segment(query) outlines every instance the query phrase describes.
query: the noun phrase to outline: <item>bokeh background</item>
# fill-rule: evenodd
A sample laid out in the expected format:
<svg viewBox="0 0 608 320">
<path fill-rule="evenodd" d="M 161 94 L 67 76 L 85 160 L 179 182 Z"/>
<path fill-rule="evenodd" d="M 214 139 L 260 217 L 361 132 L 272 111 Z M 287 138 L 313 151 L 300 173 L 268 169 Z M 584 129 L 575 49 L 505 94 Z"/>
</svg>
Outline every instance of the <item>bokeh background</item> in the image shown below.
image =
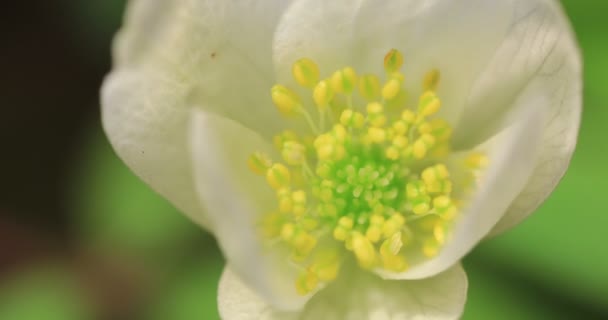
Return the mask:
<svg viewBox="0 0 608 320">
<path fill-rule="evenodd" d="M 98 90 L 103 77 L 110 69 L 110 47 L 112 36 L 121 23 L 125 0 L 42 0 L 6 2 L 0 13 L 0 102 L 2 107 L 0 129 L 0 320 L 74 320 L 103 319 L 188 320 L 217 319 L 216 292 L 223 261 L 213 239 L 189 221 L 141 182 L 116 158 L 100 127 Z M 549 200 L 529 219 L 511 232 L 481 244 L 464 262 L 470 278 L 469 298 L 464 319 L 608 319 L 608 142 L 606 133 L 608 90 L 608 2 L 595 0 L 564 0 L 563 4 L 572 21 L 582 47 L 585 61 L 585 107 L 580 140 L 569 171 Z"/>
</svg>

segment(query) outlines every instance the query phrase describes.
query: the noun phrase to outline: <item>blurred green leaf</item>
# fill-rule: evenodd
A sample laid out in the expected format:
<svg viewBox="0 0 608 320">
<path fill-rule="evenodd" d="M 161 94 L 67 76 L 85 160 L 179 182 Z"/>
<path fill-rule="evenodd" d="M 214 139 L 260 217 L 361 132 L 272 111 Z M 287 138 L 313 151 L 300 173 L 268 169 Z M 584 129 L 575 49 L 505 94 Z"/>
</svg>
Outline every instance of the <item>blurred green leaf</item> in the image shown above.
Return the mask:
<svg viewBox="0 0 608 320">
<path fill-rule="evenodd" d="M 80 230 L 84 238 L 105 247 L 118 251 L 124 251 L 157 257 L 179 246 L 185 246 L 193 241 L 193 237 L 203 235 L 202 229 L 191 222 L 164 199 L 154 192 L 129 170 L 121 160 L 117 158 L 103 134 L 96 130 L 89 143 L 90 147 L 83 160 L 84 165 L 78 172 L 76 186 L 73 193 L 78 220 L 82 223 Z"/>
<path fill-rule="evenodd" d="M 22 271 L 6 281 L 0 287 L 0 319 L 7 320 L 81 320 L 92 319 L 92 306 L 85 293 L 69 270 L 62 269 L 61 267 L 40 265 L 36 269 Z"/>
<path fill-rule="evenodd" d="M 146 319 L 157 320 L 163 320 L 167 319 L 176 320 L 207 319 L 211 320 L 220 318 L 217 309 L 217 288 L 222 269 L 224 264 L 218 252 L 214 254 L 206 254 L 206 259 L 200 259 L 184 270 L 177 273 L 174 281 L 166 287 L 158 297 L 158 301 L 150 311 L 151 316 Z"/>
</svg>

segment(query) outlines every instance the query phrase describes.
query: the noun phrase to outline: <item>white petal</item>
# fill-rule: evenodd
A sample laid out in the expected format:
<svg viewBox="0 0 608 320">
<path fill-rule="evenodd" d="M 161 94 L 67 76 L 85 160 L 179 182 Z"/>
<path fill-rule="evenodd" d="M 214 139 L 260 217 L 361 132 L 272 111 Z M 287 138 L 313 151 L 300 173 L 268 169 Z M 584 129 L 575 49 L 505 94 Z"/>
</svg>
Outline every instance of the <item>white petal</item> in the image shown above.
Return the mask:
<svg viewBox="0 0 608 320">
<path fill-rule="evenodd" d="M 191 106 L 205 106 L 208 110 L 237 119 L 242 123 L 268 136 L 279 131 L 279 122 L 269 97 L 269 89 L 273 83 L 271 52 L 272 34 L 279 16 L 290 1 L 273 1 L 138 0 L 130 1 L 124 25 L 116 39 L 114 54 L 114 69 L 104 82 L 102 90 L 102 114 L 104 128 L 117 153 L 136 174 L 198 223 L 207 225 L 195 196 L 187 139 L 187 120 Z"/>
<path fill-rule="evenodd" d="M 463 208 L 455 227 L 451 238 L 445 245 L 437 256 L 413 267 L 407 271 L 400 274 L 380 273 L 383 277 L 397 279 L 416 279 L 431 276 L 446 269 L 458 261 L 476 245 L 496 225 L 512 202 L 522 190 L 534 170 L 534 166 L 539 155 L 539 150 L 543 133 L 543 127 L 538 125 L 544 121 L 548 110 L 542 107 L 548 98 L 540 96 L 535 100 L 525 100 L 520 104 L 516 101 L 517 108 L 508 117 L 511 124 L 504 130 L 476 149 L 488 155 L 490 164 L 483 172 L 475 192 Z"/>
<path fill-rule="evenodd" d="M 377 320 L 421 319 L 436 320 L 458 319 L 462 313 L 466 299 L 467 283 L 466 273 L 458 265 L 434 277 L 422 280 L 404 281 L 387 281 L 362 271 L 342 277 L 312 298 L 301 312 L 288 314 L 278 312 L 270 307 L 234 275 L 229 268 L 226 268 L 220 281 L 218 302 L 221 316 L 224 320 L 283 319 L 313 320 L 320 319 Z"/>
<path fill-rule="evenodd" d="M 261 215 L 273 211 L 276 201 L 273 191 L 267 186 L 263 177 L 257 176 L 248 170 L 247 159 L 252 153 L 258 151 L 272 154 L 272 147 L 258 134 L 231 120 L 195 109 L 192 114 L 190 125 L 190 140 L 192 151 L 194 177 L 200 200 L 206 211 L 214 234 L 231 268 L 250 286 L 267 301 L 278 308 L 287 310 L 300 308 L 308 299 L 297 295 L 295 288 L 296 271 L 289 266 L 287 256 L 275 251 L 261 243 L 262 238 L 256 225 Z"/>
<path fill-rule="evenodd" d="M 511 205 L 506 214 L 491 233 L 497 234 L 515 225 L 536 209 L 550 193 L 562 177 L 568 165 L 576 144 L 581 112 L 582 101 L 581 57 L 570 26 L 556 1 L 536 1 L 522 0 L 517 2 L 513 25 L 485 71 L 481 76 L 474 89 L 467 109 L 462 120 L 462 128 L 456 128 L 457 139 L 473 142 L 472 136 L 479 138 L 486 136 L 492 131 L 498 118 L 511 108 L 516 98 L 521 104 L 528 100 L 535 100 L 539 94 L 548 97 L 544 106 L 537 105 L 532 107 L 543 107 L 549 109 L 549 115 L 541 125 L 544 129 L 540 155 L 537 161 L 535 170 L 521 194 Z"/>
<path fill-rule="evenodd" d="M 276 310 L 267 303 L 238 277 L 229 267 L 226 267 L 221 277 L 218 290 L 218 306 L 220 315 L 223 320 L 281 320 L 298 319 L 297 313 L 287 313 Z"/>
<path fill-rule="evenodd" d="M 301 0 L 295 2 L 286 12 L 279 24 L 274 46 L 275 65 L 280 79 L 287 81 L 291 64 L 299 58 L 309 57 L 319 62 L 320 67 L 327 73 L 350 64 L 361 73 L 381 73 L 383 56 L 393 47 L 404 52 L 405 60 L 404 68 L 408 88 L 414 92 L 420 92 L 423 74 L 437 67 L 441 72 L 443 78 L 438 92 L 444 101 L 443 117 L 455 123 L 475 78 L 482 69 L 507 31 L 512 3 L 507 1 L 473 0 L 453 1 L 449 0 L 415 1 L 392 0 L 379 2 L 374 0 L 346 1 Z"/>
<path fill-rule="evenodd" d="M 272 35 L 281 14 L 290 1 L 217 1 L 203 0 L 143 1 L 139 0 L 130 5 L 125 24 L 115 41 L 115 60 L 117 69 L 130 68 L 140 72 L 161 74 L 165 78 L 188 87 L 183 98 L 193 105 L 203 105 L 218 113 L 234 119 L 268 136 L 280 130 L 277 113 L 272 106 L 269 91 L 274 82 L 272 55 Z"/>
<path fill-rule="evenodd" d="M 106 80 L 102 89 L 102 120 L 105 131 L 113 147 L 122 160 L 143 180 L 192 219 L 204 227 L 208 227 L 208 222 L 202 213 L 194 188 L 187 142 L 188 138 L 185 126 L 188 113 L 183 101 L 185 86 L 169 81 L 164 81 L 155 75 L 126 69 L 111 74 Z"/>
</svg>

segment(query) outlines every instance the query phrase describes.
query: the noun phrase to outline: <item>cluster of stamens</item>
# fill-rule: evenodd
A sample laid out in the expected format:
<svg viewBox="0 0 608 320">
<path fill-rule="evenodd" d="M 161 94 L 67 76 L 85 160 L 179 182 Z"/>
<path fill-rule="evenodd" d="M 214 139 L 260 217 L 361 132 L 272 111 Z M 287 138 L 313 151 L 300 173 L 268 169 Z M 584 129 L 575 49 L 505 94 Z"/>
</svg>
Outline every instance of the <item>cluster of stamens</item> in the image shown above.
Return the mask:
<svg viewBox="0 0 608 320">
<path fill-rule="evenodd" d="M 413 263 L 436 255 L 446 241 L 463 202 L 464 192 L 454 192 L 454 183 L 445 161 L 450 152 L 451 127 L 447 122 L 435 116 L 442 104 L 435 91 L 439 81 L 439 72 L 433 69 L 423 80 L 423 92 L 413 107 L 408 109 L 408 94 L 404 87 L 405 77 L 400 71 L 403 61 L 401 53 L 392 49 L 384 59 L 385 77 L 383 82 L 375 75 L 358 76 L 353 68 L 347 67 L 333 73 L 329 78 L 321 80 L 318 66 L 311 59 L 302 59 L 293 64 L 293 75 L 298 84 L 309 90 L 318 116 L 316 122 L 297 92 L 279 84 L 271 89 L 272 101 L 284 116 L 300 116 L 307 121 L 313 134 L 300 136 L 289 130 L 275 136 L 274 143 L 284 162 L 275 162 L 266 154 L 254 153 L 247 162 L 253 172 L 264 176 L 276 193 L 277 210 L 264 215 L 260 223 L 261 232 L 268 243 L 284 245 L 290 251 L 292 261 L 303 270 L 296 282 L 296 290 L 303 295 L 336 278 L 344 262 L 352 256 L 363 269 L 382 269 L 393 272 L 403 272 Z M 485 155 L 471 152 L 463 161 L 460 175 L 471 177 L 466 181 L 474 181 L 476 171 L 488 164 Z M 459 181 L 459 189 L 470 187 Z"/>
</svg>

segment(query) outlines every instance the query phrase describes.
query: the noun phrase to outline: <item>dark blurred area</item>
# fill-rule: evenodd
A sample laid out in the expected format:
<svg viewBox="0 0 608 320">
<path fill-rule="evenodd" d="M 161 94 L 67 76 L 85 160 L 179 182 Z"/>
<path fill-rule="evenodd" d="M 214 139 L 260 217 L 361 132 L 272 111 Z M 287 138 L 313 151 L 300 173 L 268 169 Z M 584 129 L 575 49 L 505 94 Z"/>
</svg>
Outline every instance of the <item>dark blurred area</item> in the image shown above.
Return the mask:
<svg viewBox="0 0 608 320">
<path fill-rule="evenodd" d="M 1 79 L 3 107 L 4 111 L 0 128 L 3 150 L 3 177 L 1 210 L 14 218 L 11 223 L 19 225 L 34 225 L 64 241 L 69 237 L 69 221 L 65 202 L 67 186 L 66 177 L 72 168 L 72 159 L 83 141 L 83 134 L 93 121 L 98 121 L 97 99 L 100 81 L 110 65 L 109 48 L 111 33 L 103 30 L 93 30 L 94 26 L 79 27 L 75 5 L 67 1 L 36 1 L 32 2 L 12 2 L 9 9 L 2 10 L 0 34 L 3 40 L 1 65 L 2 75 Z M 113 21 L 113 25 L 118 26 L 119 21 Z"/>
<path fill-rule="evenodd" d="M 3 112 L 0 118 L 1 167 L 0 214 L 0 320 L 95 319 L 217 319 L 216 288 L 223 264 L 221 256 L 210 236 L 190 222 L 133 176 L 114 155 L 102 132 L 99 117 L 99 89 L 104 76 L 111 68 L 111 39 L 121 23 L 125 0 L 40 0 L 24 2 L 6 2 L 0 13 L 0 38 L 3 42 L 0 54 L 0 96 Z M 560 187 L 536 215 L 513 232 L 484 244 L 464 261 L 472 284 L 465 319 L 608 319 L 608 260 L 603 233 L 608 222 L 602 200 L 608 176 L 604 165 L 608 159 L 603 127 L 608 117 L 603 105 L 608 97 L 606 74 L 608 70 L 608 24 L 603 16 L 608 6 L 598 1 L 563 1 L 583 47 L 586 61 L 586 83 L 593 83 L 585 88 L 586 107 L 580 144 L 571 169 Z"/>
</svg>

